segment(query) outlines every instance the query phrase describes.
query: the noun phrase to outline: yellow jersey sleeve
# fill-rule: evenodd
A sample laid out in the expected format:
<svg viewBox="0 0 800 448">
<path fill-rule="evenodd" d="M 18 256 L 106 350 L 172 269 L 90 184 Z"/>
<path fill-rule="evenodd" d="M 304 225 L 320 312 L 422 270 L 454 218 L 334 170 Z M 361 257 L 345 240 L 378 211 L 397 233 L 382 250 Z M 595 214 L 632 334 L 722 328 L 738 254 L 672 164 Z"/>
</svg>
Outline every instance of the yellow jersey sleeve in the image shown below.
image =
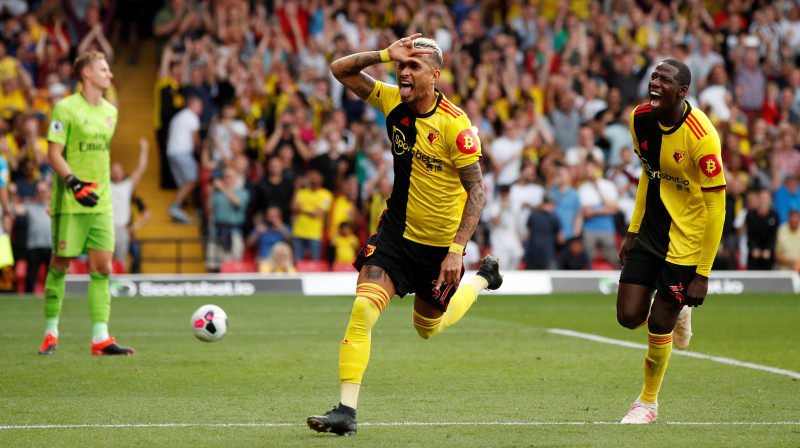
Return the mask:
<svg viewBox="0 0 800 448">
<path fill-rule="evenodd" d="M 481 154 L 481 144 L 477 134 L 473 129 L 471 123 L 465 113 L 452 120 L 448 127 L 448 131 L 445 136 L 445 141 L 451 158 L 456 168 L 461 168 L 480 160 Z"/>
<path fill-rule="evenodd" d="M 708 130 L 708 134 L 702 137 L 693 148 L 694 150 L 692 156 L 693 161 L 698 168 L 701 174 L 701 190 L 704 192 L 724 190 L 726 186 L 726 182 L 723 167 L 721 160 L 721 147 L 720 140 L 714 127 L 709 123 L 703 127 Z"/>
<path fill-rule="evenodd" d="M 379 109 L 384 116 L 387 116 L 397 105 L 401 103 L 399 91 L 399 87 L 381 82 L 376 80 L 376 84 L 370 95 L 366 100 L 367 103 Z"/>
</svg>

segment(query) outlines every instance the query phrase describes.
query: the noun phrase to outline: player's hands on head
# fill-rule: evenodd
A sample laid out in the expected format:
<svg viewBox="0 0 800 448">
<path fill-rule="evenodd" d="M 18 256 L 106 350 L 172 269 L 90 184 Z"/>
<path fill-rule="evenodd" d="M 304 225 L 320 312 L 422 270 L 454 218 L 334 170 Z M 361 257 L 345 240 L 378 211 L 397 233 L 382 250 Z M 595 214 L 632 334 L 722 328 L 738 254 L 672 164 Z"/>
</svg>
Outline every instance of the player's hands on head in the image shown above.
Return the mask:
<svg viewBox="0 0 800 448">
<path fill-rule="evenodd" d="M 89 181 L 82 181 L 72 174 L 71 174 L 64 180 L 70 189 L 71 188 L 76 199 L 81 204 L 88 207 L 92 207 L 96 206 L 99 198 L 97 194 L 93 191 L 99 187 L 96 183 Z"/>
<path fill-rule="evenodd" d="M 405 63 L 412 62 L 421 63 L 417 56 L 431 54 L 434 52 L 430 49 L 418 48 L 414 48 L 412 40 L 422 36 L 421 32 L 409 36 L 404 37 L 390 45 L 387 50 L 392 60 Z"/>
<path fill-rule="evenodd" d="M 708 278 L 699 274 L 695 274 L 695 276 L 688 286 L 685 295 L 685 306 L 696 307 L 702 305 L 707 294 L 708 286 Z"/>
<path fill-rule="evenodd" d="M 460 282 L 461 278 L 461 271 L 463 263 L 462 253 L 449 252 L 448 253 L 441 265 L 439 277 L 435 289 L 440 290 L 441 286 L 445 283 L 449 285 L 457 286 Z"/>
</svg>

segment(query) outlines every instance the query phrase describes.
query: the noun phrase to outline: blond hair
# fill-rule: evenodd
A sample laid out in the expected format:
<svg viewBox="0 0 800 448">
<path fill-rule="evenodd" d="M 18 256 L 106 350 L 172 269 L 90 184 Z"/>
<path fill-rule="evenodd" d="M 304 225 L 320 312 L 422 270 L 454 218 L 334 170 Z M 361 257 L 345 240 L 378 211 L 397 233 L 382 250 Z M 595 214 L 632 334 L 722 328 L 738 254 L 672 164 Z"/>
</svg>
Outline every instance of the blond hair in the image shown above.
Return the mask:
<svg viewBox="0 0 800 448">
<path fill-rule="evenodd" d="M 90 65 L 95 61 L 100 60 L 105 60 L 105 56 L 103 53 L 96 51 L 88 51 L 83 53 L 76 58 L 73 67 L 75 74 L 80 81 L 83 82 L 82 73 L 83 68 Z"/>
<path fill-rule="evenodd" d="M 443 55 L 442 51 L 440 47 L 436 41 L 432 39 L 423 37 L 418 37 L 412 41 L 414 48 L 421 48 L 428 49 L 434 52 L 426 56 L 435 64 L 437 70 L 440 70 L 443 64 Z"/>
</svg>

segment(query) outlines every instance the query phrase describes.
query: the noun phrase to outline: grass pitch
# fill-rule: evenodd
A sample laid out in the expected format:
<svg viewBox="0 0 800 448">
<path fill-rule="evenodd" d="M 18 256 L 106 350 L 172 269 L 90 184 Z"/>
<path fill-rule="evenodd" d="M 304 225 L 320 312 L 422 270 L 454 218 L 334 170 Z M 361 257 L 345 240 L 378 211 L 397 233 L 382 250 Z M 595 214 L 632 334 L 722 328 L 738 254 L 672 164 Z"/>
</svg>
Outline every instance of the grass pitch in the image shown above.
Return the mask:
<svg viewBox="0 0 800 448">
<path fill-rule="evenodd" d="M 657 423 L 637 427 L 616 425 L 641 389 L 644 350 L 547 332 L 554 327 L 639 344 L 647 343 L 645 330 L 629 331 L 616 324 L 614 297 L 601 295 L 503 296 L 485 294 L 457 326 L 426 342 L 418 337 L 411 323 L 411 299 L 394 299 L 373 330 L 372 357 L 361 392 L 358 435 L 347 439 L 313 432 L 304 425 L 308 414 L 325 412 L 338 402 L 338 345 L 347 324 L 352 298 L 265 295 L 247 298 L 127 298 L 114 300 L 110 328 L 119 343 L 137 349 L 133 357 L 93 357 L 90 353 L 90 324 L 86 299 L 66 298 L 61 319 L 59 347 L 54 357 L 36 355 L 43 333 L 43 304 L 41 298 L 2 297 L 3 326 L 0 332 L 0 446 L 152 447 L 249 446 L 477 447 L 504 446 L 800 446 L 800 348 L 796 331 L 800 318 L 800 297 L 784 295 L 711 296 L 693 317 L 694 336 L 690 351 L 788 371 L 778 373 L 673 354 L 659 398 L 660 414 Z M 190 314 L 205 302 L 220 305 L 229 315 L 229 333 L 220 341 L 210 344 L 197 341 L 190 332 Z"/>
</svg>

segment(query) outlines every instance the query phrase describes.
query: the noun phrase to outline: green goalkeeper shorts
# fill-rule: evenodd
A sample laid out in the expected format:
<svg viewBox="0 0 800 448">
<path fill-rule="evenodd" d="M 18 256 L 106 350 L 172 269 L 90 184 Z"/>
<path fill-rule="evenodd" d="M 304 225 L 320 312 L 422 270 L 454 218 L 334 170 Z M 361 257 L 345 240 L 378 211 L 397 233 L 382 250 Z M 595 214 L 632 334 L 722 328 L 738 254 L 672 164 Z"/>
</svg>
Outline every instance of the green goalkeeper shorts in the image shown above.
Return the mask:
<svg viewBox="0 0 800 448">
<path fill-rule="evenodd" d="M 53 244 L 53 254 L 60 257 L 71 258 L 86 253 L 88 249 L 95 249 L 114 252 L 114 236 L 113 215 L 108 213 L 100 214 L 64 214 L 53 216 L 51 229 Z"/>
</svg>

